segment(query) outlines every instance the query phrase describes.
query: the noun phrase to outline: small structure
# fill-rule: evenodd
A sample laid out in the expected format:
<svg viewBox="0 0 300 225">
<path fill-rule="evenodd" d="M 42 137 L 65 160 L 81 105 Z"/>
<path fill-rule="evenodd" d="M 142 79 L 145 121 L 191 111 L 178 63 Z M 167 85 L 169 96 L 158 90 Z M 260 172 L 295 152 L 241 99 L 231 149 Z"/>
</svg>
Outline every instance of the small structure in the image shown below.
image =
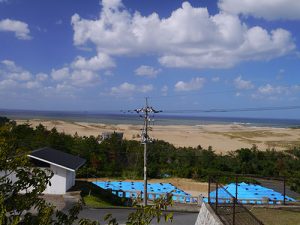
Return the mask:
<svg viewBox="0 0 300 225">
<path fill-rule="evenodd" d="M 33 151 L 28 156 L 33 164 L 37 167 L 50 169 L 54 174 L 50 181 L 52 186 L 48 185 L 43 194 L 65 194 L 67 190 L 69 190 L 75 184 L 76 170 L 83 165 L 86 161 L 85 159 L 57 150 L 48 147 L 44 147 Z"/>
<path fill-rule="evenodd" d="M 101 136 L 101 141 L 103 141 L 110 138 L 114 135 L 118 138 L 116 139 L 122 140 L 123 138 L 123 133 L 121 132 L 117 132 L 113 131 L 115 132 L 103 132 Z"/>
</svg>

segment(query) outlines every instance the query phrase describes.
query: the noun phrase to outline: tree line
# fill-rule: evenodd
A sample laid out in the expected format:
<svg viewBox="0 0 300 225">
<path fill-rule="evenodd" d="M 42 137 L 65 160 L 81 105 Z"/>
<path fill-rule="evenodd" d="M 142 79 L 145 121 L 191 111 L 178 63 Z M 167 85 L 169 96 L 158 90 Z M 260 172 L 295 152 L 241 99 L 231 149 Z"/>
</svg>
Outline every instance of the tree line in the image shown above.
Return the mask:
<svg viewBox="0 0 300 225">
<path fill-rule="evenodd" d="M 289 184 L 293 190 L 300 192 L 300 147 L 296 147 L 285 151 L 277 151 L 274 149 L 258 149 L 255 145 L 251 148 L 234 149 L 230 152 L 226 154 L 216 154 L 211 147 L 204 149 L 200 145 L 195 148 L 191 147 L 177 147 L 167 142 L 160 140 L 155 140 L 148 145 L 148 177 L 153 178 L 176 177 L 199 179 L 197 180 L 207 181 L 209 175 L 217 173 L 224 174 L 249 174 L 272 177 L 283 176 L 287 176 Z M 55 128 L 48 130 L 41 124 L 34 128 L 27 124 L 16 125 L 15 122 L 2 117 L 0 120 L 0 128 L 9 122 L 11 125 L 10 133 L 15 139 L 15 145 L 30 150 L 34 150 L 46 146 L 85 158 L 88 162 L 78 171 L 77 175 L 81 177 L 108 177 L 138 179 L 143 177 L 143 147 L 141 143 L 134 140 L 122 140 L 116 135 L 112 135 L 112 137 L 100 142 L 100 137 L 72 135 L 58 132 Z"/>
</svg>

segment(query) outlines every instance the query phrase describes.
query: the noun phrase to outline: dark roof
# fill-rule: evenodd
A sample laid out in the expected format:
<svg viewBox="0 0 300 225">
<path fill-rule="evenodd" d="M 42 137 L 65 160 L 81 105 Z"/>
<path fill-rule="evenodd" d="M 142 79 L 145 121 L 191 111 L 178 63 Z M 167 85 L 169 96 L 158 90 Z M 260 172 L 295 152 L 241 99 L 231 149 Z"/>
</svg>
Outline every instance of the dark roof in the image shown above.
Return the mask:
<svg viewBox="0 0 300 225">
<path fill-rule="evenodd" d="M 57 165 L 57 166 L 66 168 L 67 169 L 72 170 L 76 170 L 83 165 L 86 161 L 85 159 L 78 157 L 80 156 L 75 156 L 64 152 L 47 147 L 45 147 L 32 151 L 28 156 L 35 159 Z"/>
</svg>

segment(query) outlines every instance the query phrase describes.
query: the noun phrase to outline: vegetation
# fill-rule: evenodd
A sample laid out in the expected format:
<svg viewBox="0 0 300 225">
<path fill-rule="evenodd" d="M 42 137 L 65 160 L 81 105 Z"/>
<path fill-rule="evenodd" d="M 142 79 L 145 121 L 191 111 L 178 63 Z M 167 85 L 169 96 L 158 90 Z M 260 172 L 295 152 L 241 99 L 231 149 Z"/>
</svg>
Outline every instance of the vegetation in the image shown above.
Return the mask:
<svg viewBox="0 0 300 225">
<path fill-rule="evenodd" d="M 252 213 L 266 225 L 300 225 L 300 213 L 299 209 L 285 208 L 280 209 L 264 208 L 254 208 L 250 210 Z"/>
<path fill-rule="evenodd" d="M 125 198 L 121 198 L 113 194 L 109 191 L 104 189 L 99 189 L 98 186 L 97 186 L 90 182 L 82 181 L 76 181 L 75 187 L 72 188 L 73 191 L 80 191 L 82 197 L 84 202 L 88 207 L 97 208 L 103 207 L 120 206 L 125 206 L 132 205 L 131 201 Z"/>
<path fill-rule="evenodd" d="M 13 123 L 6 121 L 0 126 L 0 166 L 1 170 L 0 179 L 0 225 L 40 225 L 38 224 L 48 225 L 52 224 L 57 225 L 70 225 L 76 223 L 83 225 L 95 225 L 100 223 L 86 219 L 78 219 L 78 215 L 82 207 L 81 201 L 77 204 L 66 213 L 56 210 L 54 206 L 46 202 L 41 196 L 53 174 L 49 171 L 31 167 L 27 156 L 28 150 L 26 143 L 29 140 L 26 134 L 18 133 L 24 128 L 30 131 L 26 126 L 20 128 Z M 154 218 L 158 221 L 163 217 L 167 221 L 172 219 L 172 214 L 163 214 L 162 210 L 172 203 L 171 197 L 165 199 L 163 198 L 156 200 L 154 205 L 142 207 L 137 206 L 137 210 L 131 213 L 128 218 L 126 224 L 131 225 L 148 225 Z M 118 224 L 112 215 L 108 215 L 105 219 L 109 224 L 114 225 Z M 14 183 L 9 176 L 15 175 L 17 179 Z M 19 139 L 20 136 L 16 136 L 16 129 L 18 134 L 24 137 Z M 115 199 L 116 204 L 119 201 Z"/>
<path fill-rule="evenodd" d="M 160 140 L 156 140 L 149 145 L 148 158 L 148 174 L 150 178 L 159 178 L 167 176 L 190 178 L 202 180 L 207 180 L 208 176 L 213 173 L 226 174 L 251 174 L 265 176 L 285 176 L 290 177 L 289 182 L 292 189 L 300 192 L 300 148 L 294 148 L 287 151 L 275 151 L 274 149 L 260 150 L 254 145 L 252 148 L 244 148 L 233 151 L 225 155 L 216 154 L 210 146 L 208 149 L 203 149 L 200 145 L 195 148 L 187 147 L 181 147 L 177 148 L 166 142 Z M 79 170 L 77 175 L 80 177 L 108 177 L 138 179 L 143 177 L 143 147 L 138 141 L 130 140 L 120 140 L 116 135 L 100 143 L 98 137 L 91 136 L 87 137 L 81 137 L 75 134 L 74 136 L 58 132 L 55 128 L 48 130 L 42 125 L 32 128 L 27 124 L 20 125 L 12 124 L 10 133 L 14 138 L 14 144 L 18 146 L 32 150 L 46 146 L 52 147 L 87 159 L 85 166 Z"/>
</svg>

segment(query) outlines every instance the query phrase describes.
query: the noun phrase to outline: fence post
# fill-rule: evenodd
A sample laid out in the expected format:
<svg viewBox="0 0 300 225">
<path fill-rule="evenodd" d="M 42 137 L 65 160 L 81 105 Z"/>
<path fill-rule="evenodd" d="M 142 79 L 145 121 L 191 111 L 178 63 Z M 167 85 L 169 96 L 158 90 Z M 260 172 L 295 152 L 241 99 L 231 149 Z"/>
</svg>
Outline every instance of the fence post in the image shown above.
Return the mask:
<svg viewBox="0 0 300 225">
<path fill-rule="evenodd" d="M 216 208 L 216 212 L 217 214 L 218 200 L 218 181 L 216 181 L 216 196 L 215 200 Z"/>
<path fill-rule="evenodd" d="M 283 182 L 284 188 L 283 193 L 283 197 L 284 197 L 283 201 L 283 205 L 287 204 L 286 203 L 286 178 L 284 175 Z"/>
<path fill-rule="evenodd" d="M 210 192 L 211 186 L 210 188 L 211 184 L 211 179 L 209 175 L 208 180 L 208 204 L 212 203 L 210 201 Z"/>
<path fill-rule="evenodd" d="M 238 178 L 236 175 L 235 180 L 235 190 L 236 188 L 235 193 L 235 198 L 233 200 L 233 225 L 235 225 L 235 221 L 236 207 L 238 195 Z"/>
</svg>

